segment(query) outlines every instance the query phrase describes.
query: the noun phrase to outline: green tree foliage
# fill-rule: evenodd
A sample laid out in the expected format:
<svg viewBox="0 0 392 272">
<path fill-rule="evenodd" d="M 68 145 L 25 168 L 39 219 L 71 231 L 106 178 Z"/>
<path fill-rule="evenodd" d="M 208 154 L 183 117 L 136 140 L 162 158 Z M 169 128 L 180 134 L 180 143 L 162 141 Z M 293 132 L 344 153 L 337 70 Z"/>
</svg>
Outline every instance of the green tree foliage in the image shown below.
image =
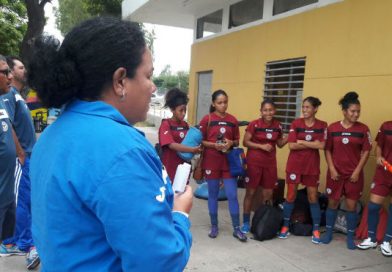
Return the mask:
<svg viewBox="0 0 392 272">
<path fill-rule="evenodd" d="M 121 17 L 121 6 L 122 0 L 59 0 L 59 8 L 55 10 L 56 18 L 56 25 L 63 35 L 69 32 L 74 26 L 91 17 L 109 15 L 107 16 Z M 155 38 L 155 34 L 153 30 L 149 31 L 141 24 L 142 29 L 145 34 L 146 42 L 152 53 L 153 53 L 153 43 Z"/>
<path fill-rule="evenodd" d="M 64 35 L 70 31 L 74 26 L 87 19 L 92 17 L 99 16 L 108 15 L 116 17 L 121 17 L 121 0 L 59 0 L 59 8 L 55 11 L 56 17 L 56 23 L 58 28 L 61 32 Z"/>
<path fill-rule="evenodd" d="M 178 71 L 178 72 L 174 74 L 172 73 L 170 65 L 166 65 L 164 69 L 161 72 L 159 76 L 153 78 L 154 83 L 157 87 L 158 89 L 158 93 L 162 94 L 166 92 L 168 90 L 172 88 L 176 87 L 187 93 L 188 93 L 189 89 L 189 73 L 184 71 Z"/>
<path fill-rule="evenodd" d="M 0 0 L 0 54 L 7 55 L 19 55 L 20 45 L 26 32 L 27 28 L 27 11 L 25 6 L 23 2 L 15 0 Z"/>
<path fill-rule="evenodd" d="M 58 9 L 55 9 L 56 23 L 57 27 L 63 35 L 69 32 L 74 26 L 83 21 L 93 16 L 88 13 L 86 2 L 85 0 L 59 0 L 59 5 Z"/>
</svg>

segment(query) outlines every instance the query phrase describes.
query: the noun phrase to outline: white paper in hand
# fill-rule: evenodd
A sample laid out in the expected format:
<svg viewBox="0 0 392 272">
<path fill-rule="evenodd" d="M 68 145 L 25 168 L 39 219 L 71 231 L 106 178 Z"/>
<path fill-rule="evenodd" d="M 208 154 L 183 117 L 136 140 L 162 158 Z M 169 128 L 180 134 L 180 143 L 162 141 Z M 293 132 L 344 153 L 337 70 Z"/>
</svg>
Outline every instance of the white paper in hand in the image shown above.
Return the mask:
<svg viewBox="0 0 392 272">
<path fill-rule="evenodd" d="M 183 163 L 183 164 L 178 165 L 175 176 L 174 181 L 172 186 L 175 193 L 182 193 L 185 191 L 185 187 L 187 183 L 188 179 L 191 169 L 191 165 L 187 163 Z"/>
</svg>

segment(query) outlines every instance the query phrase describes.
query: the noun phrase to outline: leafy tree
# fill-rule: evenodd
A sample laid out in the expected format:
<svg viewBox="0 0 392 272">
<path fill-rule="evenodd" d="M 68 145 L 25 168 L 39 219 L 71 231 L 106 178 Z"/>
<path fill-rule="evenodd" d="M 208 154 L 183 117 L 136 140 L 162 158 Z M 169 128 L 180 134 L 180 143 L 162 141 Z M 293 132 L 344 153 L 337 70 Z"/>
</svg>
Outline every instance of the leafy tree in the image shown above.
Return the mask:
<svg viewBox="0 0 392 272">
<path fill-rule="evenodd" d="M 63 35 L 69 32 L 74 26 L 87 19 L 97 16 L 102 16 L 107 15 L 121 18 L 121 6 L 122 0 L 59 0 L 59 8 L 55 10 L 56 18 L 56 25 Z M 149 31 L 141 24 L 142 29 L 145 34 L 146 42 L 152 53 L 153 53 L 153 44 L 155 37 L 154 31 Z"/>
<path fill-rule="evenodd" d="M 164 94 L 163 93 L 172 88 L 176 87 L 182 90 L 187 93 L 188 93 L 189 87 L 189 73 L 184 71 L 179 71 L 175 74 L 172 73 L 170 65 L 166 65 L 162 71 L 161 72 L 159 76 L 153 78 L 154 83 L 157 87 L 158 89 L 158 93 Z"/>
<path fill-rule="evenodd" d="M 7 55 L 19 55 L 20 45 L 26 32 L 27 28 L 27 11 L 25 6 L 23 2 L 14 0 L 0 0 L 0 54 Z"/>
</svg>

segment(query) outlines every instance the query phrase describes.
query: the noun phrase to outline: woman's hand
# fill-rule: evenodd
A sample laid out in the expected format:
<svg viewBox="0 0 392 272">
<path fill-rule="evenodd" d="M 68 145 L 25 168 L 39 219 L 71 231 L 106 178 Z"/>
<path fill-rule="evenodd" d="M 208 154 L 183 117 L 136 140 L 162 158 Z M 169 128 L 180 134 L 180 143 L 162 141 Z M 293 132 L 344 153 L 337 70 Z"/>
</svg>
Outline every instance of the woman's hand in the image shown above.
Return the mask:
<svg viewBox="0 0 392 272">
<path fill-rule="evenodd" d="M 376 161 L 378 165 L 383 166 L 385 166 L 383 164 L 385 160 L 383 157 L 377 157 Z"/>
<path fill-rule="evenodd" d="M 224 150 L 228 150 L 232 148 L 230 147 L 233 147 L 234 143 L 234 141 L 230 140 L 225 138 L 224 141 Z"/>
<path fill-rule="evenodd" d="M 335 168 L 331 168 L 329 169 L 330 173 L 331 179 L 335 181 L 338 181 L 340 176 L 336 169 Z"/>
<path fill-rule="evenodd" d="M 193 154 L 200 154 L 202 151 L 203 150 L 201 145 L 194 147 L 192 151 Z"/>
<path fill-rule="evenodd" d="M 191 211 L 193 202 L 193 194 L 192 189 L 188 184 L 185 188 L 185 191 L 181 194 L 175 194 L 174 196 L 173 211 L 178 211 L 183 212 L 187 214 Z"/>
<path fill-rule="evenodd" d="M 260 146 L 260 150 L 261 149 L 265 151 L 270 152 L 275 148 L 270 144 L 261 144 Z"/>
<path fill-rule="evenodd" d="M 360 171 L 354 170 L 354 171 L 351 176 L 350 178 L 350 182 L 355 183 L 358 181 L 360 173 Z"/>
</svg>

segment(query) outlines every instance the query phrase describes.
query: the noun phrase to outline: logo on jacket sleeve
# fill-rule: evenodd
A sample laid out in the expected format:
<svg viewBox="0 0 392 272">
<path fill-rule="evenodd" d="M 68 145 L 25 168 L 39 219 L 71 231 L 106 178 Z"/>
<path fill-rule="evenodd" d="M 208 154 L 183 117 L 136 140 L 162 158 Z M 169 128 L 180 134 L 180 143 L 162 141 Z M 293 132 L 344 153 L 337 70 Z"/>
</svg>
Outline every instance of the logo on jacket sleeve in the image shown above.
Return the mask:
<svg viewBox="0 0 392 272">
<path fill-rule="evenodd" d="M 2 128 L 3 132 L 4 132 L 8 131 L 8 126 L 6 122 L 4 121 L 2 121 Z"/>
</svg>

